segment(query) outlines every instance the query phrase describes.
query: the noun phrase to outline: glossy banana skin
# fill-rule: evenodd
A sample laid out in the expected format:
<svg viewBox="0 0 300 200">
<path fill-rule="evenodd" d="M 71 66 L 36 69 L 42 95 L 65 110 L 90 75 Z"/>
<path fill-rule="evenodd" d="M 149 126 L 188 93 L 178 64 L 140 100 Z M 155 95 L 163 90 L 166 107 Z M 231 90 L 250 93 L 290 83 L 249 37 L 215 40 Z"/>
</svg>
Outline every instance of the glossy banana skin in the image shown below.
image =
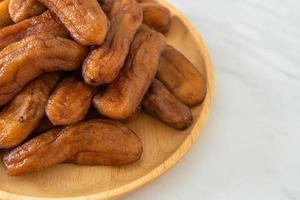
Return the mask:
<svg viewBox="0 0 300 200">
<path fill-rule="evenodd" d="M 30 83 L 14 98 L 10 104 L 6 106 L 0 114 L 0 149 L 6 149 L 15 147 L 23 142 L 32 132 L 38 125 L 45 114 L 45 108 L 49 97 L 60 77 L 60 73 L 52 73 L 43 75 Z"/>
<path fill-rule="evenodd" d="M 141 156 L 143 150 L 141 140 L 129 129 L 120 123 L 109 120 L 101 120 L 92 120 L 72 125 L 65 128 L 59 128 L 53 129 L 35 138 L 12 150 L 4 156 L 3 161 L 7 169 L 8 175 L 15 176 L 48 168 L 63 162 L 68 162 L 83 165 L 113 165 L 117 166 L 130 164 L 138 160 Z"/>
<path fill-rule="evenodd" d="M 87 53 L 87 49 L 73 41 L 57 37 L 47 34 L 38 34 L 27 37 L 16 43 L 14 43 L 8 46 L 0 52 L 0 67 L 1 71 L 0 78 L 0 105 L 3 105 L 10 101 L 16 94 L 18 94 L 26 84 L 44 72 L 63 71 L 70 71 L 75 70 L 80 67 Z"/>
<path fill-rule="evenodd" d="M 145 110 L 152 115 L 168 125 L 177 129 L 182 130 L 188 128 L 191 124 L 193 119 L 191 111 L 189 107 L 188 107 L 177 99 L 159 80 L 155 79 L 152 84 L 150 88 L 144 97 L 142 103 L 144 111 Z"/>
</svg>

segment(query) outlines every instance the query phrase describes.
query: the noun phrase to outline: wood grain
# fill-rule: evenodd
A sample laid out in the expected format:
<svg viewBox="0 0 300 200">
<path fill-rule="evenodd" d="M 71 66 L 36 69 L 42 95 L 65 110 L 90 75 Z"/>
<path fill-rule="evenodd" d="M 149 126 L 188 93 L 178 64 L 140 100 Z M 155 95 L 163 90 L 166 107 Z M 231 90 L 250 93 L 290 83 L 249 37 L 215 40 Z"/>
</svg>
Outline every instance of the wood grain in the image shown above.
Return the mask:
<svg viewBox="0 0 300 200">
<path fill-rule="evenodd" d="M 144 153 L 141 160 L 135 164 L 124 167 L 92 166 L 78 166 L 67 164 L 60 165 L 41 172 L 18 177 L 10 177 L 6 175 L 2 164 L 0 167 L 0 199 L 17 200 L 22 200 L 37 199 L 41 200 L 61 198 L 65 200 L 69 200 L 116 199 L 152 181 L 170 169 L 176 162 L 180 160 L 193 144 L 199 135 L 202 128 L 207 120 L 211 106 L 214 89 L 214 81 L 212 65 L 207 49 L 197 32 L 184 16 L 174 8 L 163 0 L 156 1 L 168 7 L 172 13 L 172 19 L 170 31 L 166 35 L 167 41 L 187 56 L 199 69 L 206 76 L 208 87 L 207 95 L 203 104 L 193 109 L 194 121 L 193 125 L 187 130 L 179 132 L 163 124 L 157 120 L 145 114 L 141 114 L 137 119 L 127 124 L 142 138 L 144 149 Z"/>
</svg>

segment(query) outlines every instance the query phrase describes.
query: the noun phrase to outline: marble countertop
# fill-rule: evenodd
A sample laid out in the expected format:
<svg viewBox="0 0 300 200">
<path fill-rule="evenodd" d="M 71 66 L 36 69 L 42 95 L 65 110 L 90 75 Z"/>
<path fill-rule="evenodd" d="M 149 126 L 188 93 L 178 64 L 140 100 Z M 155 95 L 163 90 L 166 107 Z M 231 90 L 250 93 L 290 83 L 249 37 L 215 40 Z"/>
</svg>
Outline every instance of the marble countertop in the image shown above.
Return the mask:
<svg viewBox="0 0 300 200">
<path fill-rule="evenodd" d="M 124 198 L 128 200 L 183 200 L 187 199 L 220 200 L 300 200 L 300 51 L 300 0 L 294 0 L 194 0 L 168 0 L 176 7 L 184 13 L 193 23 L 204 39 L 209 49 L 214 64 L 215 76 L 215 98 L 212 111 L 209 120 L 200 137 L 188 154 L 169 172 L 154 182 Z"/>
</svg>

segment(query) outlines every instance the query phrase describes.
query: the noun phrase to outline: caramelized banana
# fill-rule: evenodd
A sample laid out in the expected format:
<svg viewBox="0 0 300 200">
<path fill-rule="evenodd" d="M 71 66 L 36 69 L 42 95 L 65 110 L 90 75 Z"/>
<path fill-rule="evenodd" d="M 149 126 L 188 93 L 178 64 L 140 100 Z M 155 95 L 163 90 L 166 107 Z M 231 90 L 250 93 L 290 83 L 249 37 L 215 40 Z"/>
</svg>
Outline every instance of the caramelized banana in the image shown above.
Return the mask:
<svg viewBox="0 0 300 200">
<path fill-rule="evenodd" d="M 146 94 L 142 102 L 143 108 L 148 112 L 159 119 L 163 122 L 175 128 L 180 130 L 185 129 L 191 125 L 193 119 L 191 111 L 189 107 L 188 107 L 177 99 L 161 82 L 155 79 L 152 84 L 150 88 Z"/>
<path fill-rule="evenodd" d="M 159 32 L 164 33 L 165 33 L 169 30 L 171 19 L 171 14 L 169 10 L 165 7 L 161 5 L 160 4 L 147 2 L 148 3 L 142 3 L 140 4 L 143 10 L 143 23 Z"/>
<path fill-rule="evenodd" d="M 133 0 L 119 0 L 114 3 L 110 13 L 111 27 L 105 42 L 102 46 L 93 50 L 87 58 L 83 66 L 83 75 L 85 80 L 88 84 L 95 85 L 100 85 L 112 82 L 116 78 L 124 64 L 126 58 L 132 41 L 137 31 L 142 23 L 142 11 L 139 5 Z"/>
<path fill-rule="evenodd" d="M 187 105 L 192 106 L 198 105 L 202 102 L 205 97 L 206 93 L 206 83 L 205 79 L 202 75 L 192 63 L 182 54 L 171 46 L 167 46 L 161 57 L 157 75 L 157 78 L 166 85 L 167 88 L 180 100 Z"/>
<path fill-rule="evenodd" d="M 143 23 L 151 28 L 155 29 L 157 31 L 162 33 L 166 33 L 169 30 L 171 21 L 171 14 L 169 10 L 165 7 L 157 3 L 147 2 L 145 3 L 141 3 L 139 4 L 142 9 L 143 13 Z M 102 4 L 102 8 L 107 15 L 110 15 L 110 13 L 115 2 L 118 2 L 115 0 L 103 0 Z M 139 2 L 141 1 L 136 1 Z"/>
<path fill-rule="evenodd" d="M 42 13 L 46 10 L 46 7 L 37 0 L 10 0 L 9 7 L 9 13 L 12 20 L 16 23 L 28 18 L 38 15 Z"/>
<path fill-rule="evenodd" d="M 125 119 L 135 112 L 137 108 L 140 104 L 144 95 L 148 89 L 156 74 L 160 55 L 165 47 L 165 41 L 164 36 L 157 32 L 152 30 L 145 26 L 142 26 L 138 32 L 132 44 L 125 66 L 120 74 L 114 82 L 108 86 L 107 90 L 102 94 L 100 93 L 94 97 L 93 104 L 99 113 L 114 119 Z"/>
<path fill-rule="evenodd" d="M 60 77 L 59 73 L 52 73 L 50 74 L 46 74 L 28 84 L 12 101 L 0 114 L 0 148 L 3 149 L 11 148 L 15 147 L 23 142 L 32 132 L 38 125 L 45 113 L 45 108 L 49 97 Z"/>
<path fill-rule="evenodd" d="M 70 40 L 57 37 L 47 34 L 36 34 L 28 37 L 16 43 L 11 44 L 0 52 L 0 105 L 3 105 L 10 101 L 26 84 L 44 72 L 59 71 L 59 70 L 70 71 L 75 70 L 80 67 L 87 53 L 87 49 Z"/>
<path fill-rule="evenodd" d="M 3 27 L 7 26 L 13 23 L 13 22 L 10 17 L 8 10 L 9 2 L 11 0 L 5 0 L 0 2 L 0 30 Z"/>
<path fill-rule="evenodd" d="M 0 29 L 0 50 L 13 43 L 19 41 L 24 38 L 31 35 L 40 33 L 44 33 L 51 34 L 55 36 L 64 37 L 69 37 L 69 33 L 68 31 L 60 21 L 55 14 L 54 14 L 49 11 L 45 11 L 42 15 L 30 18 L 16 24 Z"/>
<path fill-rule="evenodd" d="M 49 119 L 54 126 L 61 125 L 69 125 L 83 120 L 87 113 L 91 105 L 92 98 L 97 88 L 86 84 L 78 73 L 72 73 L 74 74 L 67 75 L 61 83 L 60 83 L 52 94 L 48 102 L 46 109 L 46 113 Z"/>
<path fill-rule="evenodd" d="M 98 0 L 38 0 L 41 2 L 57 15 L 70 32 L 73 38 L 79 43 L 83 45 L 100 45 L 104 42 L 109 25 L 109 23 L 103 11 L 97 1 Z"/>
<path fill-rule="evenodd" d="M 11 151 L 4 156 L 3 161 L 7 169 L 7 173 L 12 176 L 21 175 L 27 173 L 44 169 L 66 161 L 69 162 L 82 165 L 113 165 L 117 166 L 129 164 L 135 162 L 141 157 L 142 151 L 142 146 L 141 141 L 135 134 L 135 133 L 121 123 L 108 120 L 92 120 L 72 125 L 67 127 L 62 130 L 60 128 L 51 130 L 39 136 L 16 148 Z"/>
</svg>

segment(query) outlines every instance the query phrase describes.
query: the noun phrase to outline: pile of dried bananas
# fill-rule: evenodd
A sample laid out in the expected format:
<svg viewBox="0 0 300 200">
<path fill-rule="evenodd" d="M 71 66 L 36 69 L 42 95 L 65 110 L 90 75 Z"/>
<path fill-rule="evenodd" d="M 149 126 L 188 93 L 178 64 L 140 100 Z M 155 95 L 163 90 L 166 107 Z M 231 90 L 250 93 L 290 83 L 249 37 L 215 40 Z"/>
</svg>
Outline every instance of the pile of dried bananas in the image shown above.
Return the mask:
<svg viewBox="0 0 300 200">
<path fill-rule="evenodd" d="M 177 129 L 184 129 L 190 126 L 193 118 L 189 107 L 199 105 L 206 95 L 206 82 L 204 77 L 186 57 L 166 43 L 163 33 L 168 32 L 172 14 L 167 8 L 155 3 L 140 3 L 134 0 L 0 0 L 0 105 L 3 109 L 0 115 L 0 149 L 8 149 L 3 158 L 8 174 L 13 176 L 41 170 L 60 163 L 67 162 L 84 165 L 127 165 L 140 159 L 143 150 L 141 141 L 134 132 L 118 121 L 130 119 L 140 108 L 165 123 Z"/>
</svg>

